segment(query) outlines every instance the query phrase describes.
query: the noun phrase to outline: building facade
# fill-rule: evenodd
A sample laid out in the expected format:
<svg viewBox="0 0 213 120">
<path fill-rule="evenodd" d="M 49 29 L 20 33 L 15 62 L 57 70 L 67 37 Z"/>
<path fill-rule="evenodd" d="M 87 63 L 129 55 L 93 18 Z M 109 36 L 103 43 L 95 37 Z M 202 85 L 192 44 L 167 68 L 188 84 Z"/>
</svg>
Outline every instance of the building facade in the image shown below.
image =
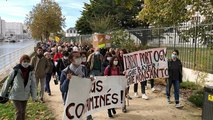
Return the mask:
<svg viewBox="0 0 213 120">
<path fill-rule="evenodd" d="M 23 29 L 24 31 L 23 27 L 23 24 L 22 23 L 14 22 L 6 22 L 6 31 L 5 32 L 6 36 L 17 35 L 23 35 Z"/>
<path fill-rule="evenodd" d="M 74 37 L 79 36 L 79 35 L 77 31 L 74 27 L 70 27 L 70 28 L 66 30 L 66 35 L 64 36 L 69 37 Z"/>
<path fill-rule="evenodd" d="M 1 19 L 1 16 L 0 19 L 0 40 L 3 40 L 5 35 L 5 20 Z"/>
</svg>

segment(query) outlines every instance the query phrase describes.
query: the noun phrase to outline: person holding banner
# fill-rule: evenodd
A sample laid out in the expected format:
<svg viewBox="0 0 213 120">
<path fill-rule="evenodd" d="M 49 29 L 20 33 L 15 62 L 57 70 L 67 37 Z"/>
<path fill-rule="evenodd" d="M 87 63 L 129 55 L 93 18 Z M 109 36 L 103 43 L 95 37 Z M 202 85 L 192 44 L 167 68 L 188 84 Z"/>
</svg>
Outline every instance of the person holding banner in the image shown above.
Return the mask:
<svg viewBox="0 0 213 120">
<path fill-rule="evenodd" d="M 109 63 L 112 58 L 112 54 L 108 52 L 109 53 L 106 53 L 103 59 L 102 68 L 103 73 L 105 69 L 109 64 Z"/>
<path fill-rule="evenodd" d="M 182 81 L 182 64 L 180 60 L 181 59 L 178 59 L 179 52 L 178 50 L 174 50 L 172 53 L 171 58 L 168 62 L 168 70 L 169 78 L 167 80 L 166 90 L 167 100 L 169 104 L 171 103 L 170 98 L 170 91 L 172 84 L 174 87 L 174 94 L 176 106 L 175 104 L 175 107 L 178 108 L 184 107 L 180 104 L 179 99 L 179 94 L 180 84 Z"/>
<path fill-rule="evenodd" d="M 71 63 L 71 64 L 64 69 L 61 74 L 60 83 L 60 89 L 62 93 L 64 102 L 65 105 L 66 100 L 69 87 L 69 81 L 71 80 L 72 76 L 73 75 L 81 77 L 88 77 L 88 74 L 87 69 L 84 65 L 80 64 L 82 63 L 82 59 L 81 55 L 79 51 L 73 51 L 69 56 L 68 60 L 69 59 Z M 87 115 L 87 120 L 92 120 L 92 116 L 90 114 L 88 117 Z"/>
<path fill-rule="evenodd" d="M 123 74 L 124 72 L 124 67 L 123 54 L 127 54 L 127 50 L 126 49 L 123 49 L 118 51 L 119 53 L 118 54 L 118 58 L 120 70 L 120 74 L 123 75 L 125 74 Z M 129 87 L 127 87 L 126 91 L 125 95 L 126 93 L 126 98 L 130 100 L 132 100 L 132 98 L 128 95 L 129 93 Z"/>
<path fill-rule="evenodd" d="M 120 74 L 120 70 L 119 66 L 118 57 L 114 56 L 115 57 L 111 57 L 113 58 L 111 59 L 109 64 L 104 71 L 104 75 L 107 76 L 119 76 Z M 113 117 L 112 113 L 115 114 L 116 114 L 116 112 L 115 108 L 110 108 L 112 109 L 108 109 L 108 115 L 111 119 Z"/>
</svg>

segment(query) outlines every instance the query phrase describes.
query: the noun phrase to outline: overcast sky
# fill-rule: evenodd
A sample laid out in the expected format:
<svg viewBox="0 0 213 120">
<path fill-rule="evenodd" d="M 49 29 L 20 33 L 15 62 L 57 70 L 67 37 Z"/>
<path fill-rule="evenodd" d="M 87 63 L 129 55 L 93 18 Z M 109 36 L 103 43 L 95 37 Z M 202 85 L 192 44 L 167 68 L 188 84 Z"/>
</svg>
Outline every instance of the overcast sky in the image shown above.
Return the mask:
<svg viewBox="0 0 213 120">
<path fill-rule="evenodd" d="M 32 10 L 33 6 L 34 6 L 42 0 L 0 0 L 0 17 L 7 22 L 19 22 L 24 23 L 24 22 L 26 15 L 27 14 Z M 59 3 L 59 4 L 62 9 L 62 13 L 66 18 L 66 28 L 64 29 L 68 29 L 70 27 L 74 27 L 75 25 L 76 20 L 81 16 L 81 12 L 83 9 L 84 2 L 89 3 L 89 0 L 54 0 Z"/>
</svg>

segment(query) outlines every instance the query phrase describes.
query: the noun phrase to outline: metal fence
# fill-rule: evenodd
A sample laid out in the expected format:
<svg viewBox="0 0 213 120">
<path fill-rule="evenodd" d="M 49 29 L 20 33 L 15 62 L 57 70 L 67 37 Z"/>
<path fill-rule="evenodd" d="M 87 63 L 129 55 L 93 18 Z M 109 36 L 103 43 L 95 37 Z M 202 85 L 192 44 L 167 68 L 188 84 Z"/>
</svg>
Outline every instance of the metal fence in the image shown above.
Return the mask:
<svg viewBox="0 0 213 120">
<path fill-rule="evenodd" d="M 24 54 L 31 55 L 34 51 L 34 43 L 32 43 L 25 47 L 14 51 L 13 52 L 2 55 L 0 55 L 0 81 L 9 74 L 9 73 L 16 64 L 19 63 L 19 58 Z"/>
<path fill-rule="evenodd" d="M 175 49 L 179 50 L 180 53 L 179 58 L 180 58 L 182 62 L 184 67 L 197 70 L 213 73 L 213 24 L 206 24 L 192 25 L 183 24 L 182 26 L 176 27 L 170 27 L 158 28 L 152 27 L 144 29 L 138 29 L 128 30 L 128 33 L 129 31 L 131 37 L 135 39 L 136 43 L 141 43 L 139 44 L 145 45 L 152 48 L 157 47 L 166 47 L 167 49 L 167 54 L 169 58 L 170 53 Z"/>
</svg>

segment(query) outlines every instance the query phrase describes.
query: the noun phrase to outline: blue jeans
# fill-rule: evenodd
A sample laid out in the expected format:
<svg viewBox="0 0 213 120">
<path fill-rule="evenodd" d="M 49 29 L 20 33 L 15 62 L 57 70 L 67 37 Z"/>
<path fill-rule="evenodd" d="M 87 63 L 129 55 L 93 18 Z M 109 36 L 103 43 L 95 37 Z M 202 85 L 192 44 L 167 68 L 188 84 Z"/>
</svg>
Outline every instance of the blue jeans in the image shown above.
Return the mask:
<svg viewBox="0 0 213 120">
<path fill-rule="evenodd" d="M 59 81 L 60 81 L 61 73 L 61 72 L 62 71 L 58 71 L 57 74 L 56 78 L 57 76 Z"/>
<path fill-rule="evenodd" d="M 180 103 L 179 102 L 179 92 L 180 84 L 179 80 L 171 80 L 173 81 L 167 80 L 166 91 L 167 98 L 170 99 L 170 91 L 172 84 L 174 88 L 174 96 L 176 104 Z"/>
<path fill-rule="evenodd" d="M 50 82 L 52 74 L 51 73 L 47 73 L 46 76 L 45 90 L 46 91 L 50 94 L 51 94 L 50 86 Z"/>
</svg>

